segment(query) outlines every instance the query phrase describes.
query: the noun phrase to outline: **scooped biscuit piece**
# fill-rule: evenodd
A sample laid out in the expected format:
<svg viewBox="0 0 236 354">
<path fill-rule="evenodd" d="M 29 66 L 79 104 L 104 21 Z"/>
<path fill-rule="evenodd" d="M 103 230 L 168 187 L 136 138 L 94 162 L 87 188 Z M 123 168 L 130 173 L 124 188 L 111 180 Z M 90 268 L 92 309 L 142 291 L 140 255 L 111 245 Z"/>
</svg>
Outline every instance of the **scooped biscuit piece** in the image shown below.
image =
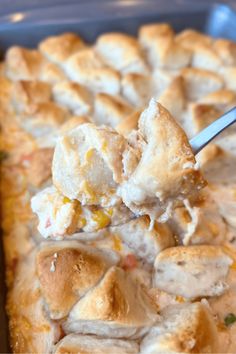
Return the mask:
<svg viewBox="0 0 236 354">
<path fill-rule="evenodd" d="M 144 73 L 144 74 L 148 72 L 148 68 L 145 62 L 141 49 L 137 40 L 133 37 L 125 34 L 119 33 L 107 33 L 99 36 L 96 42 L 96 50 L 106 62 L 109 65 L 123 74 L 130 73 Z"/>
<path fill-rule="evenodd" d="M 131 212 L 122 204 L 117 206 L 107 208 L 103 208 L 92 206 L 83 206 L 76 200 L 70 200 L 69 198 L 65 197 L 56 190 L 54 186 L 51 186 L 37 193 L 31 200 L 31 205 L 33 212 L 37 214 L 39 220 L 38 229 L 41 235 L 45 238 L 51 238 L 59 240 L 71 237 L 74 233 L 83 231 L 88 232 L 93 232 L 111 225 L 118 225 L 127 222 L 132 216 Z"/>
<path fill-rule="evenodd" d="M 130 73 L 125 75 L 124 75 L 122 80 L 121 83 L 121 92 L 124 97 L 133 105 L 136 107 L 143 107 L 147 102 L 151 96 L 152 90 L 152 80 L 150 76 L 134 73 Z"/>
<path fill-rule="evenodd" d="M 155 260 L 154 285 L 160 289 L 172 294 L 183 296 L 187 298 L 192 298 L 208 296 L 215 296 L 222 294 L 228 287 L 226 280 L 230 265 L 233 263 L 232 259 L 226 254 L 225 254 L 220 246 L 200 245 L 196 246 L 190 246 L 186 247 L 182 246 L 167 249 L 158 254 Z"/>
<path fill-rule="evenodd" d="M 138 38 L 141 44 L 145 49 L 149 49 L 158 38 L 162 37 L 169 38 L 169 37 L 173 38 L 174 36 L 174 31 L 171 26 L 167 23 L 153 23 L 145 25 L 144 25 L 139 28 Z"/>
<path fill-rule="evenodd" d="M 94 109 L 94 122 L 100 125 L 105 124 L 114 128 L 124 120 L 132 112 L 132 108 L 123 98 L 117 97 L 104 93 L 98 93 L 95 98 Z"/>
<path fill-rule="evenodd" d="M 79 217 L 81 213 L 81 208 L 77 201 L 66 198 L 62 195 L 53 187 L 49 187 L 39 192 L 32 198 L 31 202 L 31 206 L 34 213 L 36 213 L 39 219 L 38 229 L 41 235 L 46 238 L 50 236 L 56 239 L 62 239 L 65 235 L 69 235 L 75 231 L 78 223 L 79 223 Z"/>
<path fill-rule="evenodd" d="M 211 37 L 207 35 L 192 29 L 187 29 L 182 31 L 176 35 L 176 41 L 182 45 L 183 46 L 191 50 L 195 50 L 194 49 L 199 47 L 200 46 L 210 47 L 211 43 L 212 43 L 212 39 Z"/>
<path fill-rule="evenodd" d="M 92 289 L 75 305 L 71 311 L 67 321 L 65 323 L 64 328 L 66 332 L 87 333 L 100 335 L 105 337 L 122 338 L 135 338 L 143 335 L 156 321 L 158 317 L 155 307 L 148 296 L 138 283 L 134 282 L 128 273 L 117 267 L 111 267 L 100 283 Z"/>
<path fill-rule="evenodd" d="M 57 64 L 62 64 L 72 55 L 86 46 L 83 41 L 77 34 L 71 33 L 66 33 L 56 36 L 48 37 L 39 43 L 39 51 L 49 60 Z"/>
<path fill-rule="evenodd" d="M 44 63 L 44 59 L 42 55 L 36 50 L 31 50 L 21 47 L 14 46 L 7 50 L 6 57 L 6 65 L 5 70 L 6 76 L 10 79 L 14 81 L 23 80 L 36 80 L 39 76 L 42 67 Z"/>
<path fill-rule="evenodd" d="M 181 74 L 185 80 L 186 90 L 187 96 L 189 100 L 197 100 L 206 95 L 210 93 L 218 90 L 223 88 L 224 82 L 222 78 L 217 74 L 210 71 L 205 70 L 197 68 L 185 68 L 181 70 Z"/>
<path fill-rule="evenodd" d="M 17 113 L 25 112 L 29 113 L 35 110 L 35 107 L 37 107 L 37 104 L 50 101 L 51 95 L 51 88 L 49 84 L 43 82 L 37 81 L 23 81 L 23 80 L 14 83 L 12 87 L 11 100 L 12 104 L 14 108 Z"/>
<path fill-rule="evenodd" d="M 78 115 L 89 114 L 92 108 L 91 96 L 89 92 L 86 88 L 82 86 L 77 83 L 72 82 L 68 82 L 60 82 L 54 85 L 52 91 L 54 100 L 61 105 L 66 107 L 71 110 L 74 114 Z"/>
<path fill-rule="evenodd" d="M 170 85 L 167 88 L 159 97 L 158 100 L 174 117 L 178 117 L 185 108 L 187 103 L 185 89 L 185 85 L 184 80 L 181 76 L 177 76 L 179 77 L 174 78 Z"/>
<path fill-rule="evenodd" d="M 53 175 L 53 183 L 63 195 L 71 199 L 77 199 L 83 204 L 93 205 L 100 204 L 103 206 L 110 206 L 116 204 L 119 199 L 116 194 L 117 183 L 121 183 L 123 171 L 122 159 L 122 154 L 127 144 L 125 139 L 114 131 L 106 127 L 97 127 L 89 123 L 83 124 L 65 134 L 59 138 L 55 150 L 52 169 Z"/>
<path fill-rule="evenodd" d="M 139 214 L 148 214 L 154 219 L 164 213 L 161 207 L 167 208 L 168 215 L 163 216 L 165 220 L 169 217 L 169 213 L 172 205 L 178 200 L 182 200 L 202 188 L 205 183 L 200 173 L 194 166 L 196 162 L 186 135 L 173 119 L 168 111 L 160 104 L 151 100 L 148 108 L 142 113 L 139 122 L 139 133 L 143 140 L 141 148 L 141 156 L 138 163 L 129 177 L 119 188 L 119 192 L 125 204 L 133 211 Z"/>
<path fill-rule="evenodd" d="M 148 335 L 143 340 L 141 343 L 141 349 L 140 353 L 145 354 L 158 354 L 171 353 L 175 354 L 182 353 L 214 353 L 218 352 L 218 338 L 217 329 L 212 314 L 205 304 L 197 302 L 193 304 L 185 304 L 173 306 L 170 306 L 161 312 L 162 321 L 152 328 Z"/>
<path fill-rule="evenodd" d="M 236 43 L 232 41 L 225 39 L 216 39 L 213 43 L 213 47 L 215 51 L 221 59 L 224 65 L 228 66 L 232 66 L 236 65 Z"/>
<path fill-rule="evenodd" d="M 200 98 L 199 103 L 210 105 L 212 105 L 218 109 L 224 112 L 229 110 L 235 106 L 236 104 L 236 93 L 232 90 L 226 89 L 222 89 L 211 93 L 205 96 Z"/>
<path fill-rule="evenodd" d="M 75 303 L 91 288 L 98 283 L 108 268 L 115 264 L 119 261 L 119 257 L 112 251 L 103 251 L 83 245 L 76 241 L 64 242 L 44 243 L 37 255 L 37 272 L 39 279 L 41 291 L 46 302 L 52 319 L 59 319 L 65 317 L 69 312 Z"/>
<path fill-rule="evenodd" d="M 27 157 L 26 162 L 27 160 L 27 164 L 26 169 L 29 182 L 34 186 L 39 187 L 51 177 L 51 166 L 54 150 L 55 149 L 49 148 L 41 148 L 43 149 L 38 149 Z"/>
<path fill-rule="evenodd" d="M 120 74 L 115 70 L 105 65 L 100 59 L 93 49 L 89 48 L 81 51 L 73 55 L 69 58 L 65 64 L 65 70 L 67 74 L 70 79 L 79 83 L 87 87 L 93 91 L 98 92 L 102 92 L 115 95 L 119 93 L 120 89 Z"/>
<path fill-rule="evenodd" d="M 120 339 L 105 339 L 101 337 L 75 334 L 71 334 L 64 337 L 55 347 L 53 351 L 54 354 L 62 354 L 66 353 L 75 354 L 83 353 L 104 354 L 104 353 L 109 354 L 139 354 L 139 347 L 137 343 L 133 341 L 129 341 Z"/>
</svg>

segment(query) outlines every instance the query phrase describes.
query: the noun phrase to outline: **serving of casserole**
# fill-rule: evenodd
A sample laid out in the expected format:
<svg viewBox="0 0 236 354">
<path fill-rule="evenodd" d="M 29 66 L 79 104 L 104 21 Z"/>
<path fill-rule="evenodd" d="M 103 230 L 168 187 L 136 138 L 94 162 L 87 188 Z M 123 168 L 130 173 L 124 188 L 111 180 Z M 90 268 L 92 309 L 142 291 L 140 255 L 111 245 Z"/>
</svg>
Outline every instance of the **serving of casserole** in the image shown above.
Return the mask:
<svg viewBox="0 0 236 354">
<path fill-rule="evenodd" d="M 236 349 L 236 133 L 234 125 L 230 128 L 194 158 L 188 140 L 236 104 L 236 42 L 220 38 L 216 39 L 190 28 L 176 34 L 168 23 L 154 23 L 141 26 L 136 37 L 123 33 L 113 32 L 101 34 L 92 45 L 85 42 L 77 33 L 66 33 L 45 38 L 34 50 L 14 45 L 8 49 L 0 68 L 1 172 L 1 199 L 3 240 L 6 264 L 7 304 L 11 348 L 14 353 L 205 353 L 235 353 Z"/>
</svg>

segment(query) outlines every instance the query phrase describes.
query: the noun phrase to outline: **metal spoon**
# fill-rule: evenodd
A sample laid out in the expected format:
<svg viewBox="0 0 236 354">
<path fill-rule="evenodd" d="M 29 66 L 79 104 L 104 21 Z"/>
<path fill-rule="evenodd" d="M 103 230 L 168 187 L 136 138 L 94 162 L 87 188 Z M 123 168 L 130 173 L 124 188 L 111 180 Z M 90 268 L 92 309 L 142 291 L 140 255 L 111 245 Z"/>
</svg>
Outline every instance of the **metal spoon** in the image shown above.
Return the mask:
<svg viewBox="0 0 236 354">
<path fill-rule="evenodd" d="M 228 127 L 234 123 L 236 122 L 236 107 L 234 107 L 207 127 L 190 140 L 190 144 L 192 148 L 194 155 L 198 154 L 204 147 L 208 144 L 217 136 Z"/>
</svg>

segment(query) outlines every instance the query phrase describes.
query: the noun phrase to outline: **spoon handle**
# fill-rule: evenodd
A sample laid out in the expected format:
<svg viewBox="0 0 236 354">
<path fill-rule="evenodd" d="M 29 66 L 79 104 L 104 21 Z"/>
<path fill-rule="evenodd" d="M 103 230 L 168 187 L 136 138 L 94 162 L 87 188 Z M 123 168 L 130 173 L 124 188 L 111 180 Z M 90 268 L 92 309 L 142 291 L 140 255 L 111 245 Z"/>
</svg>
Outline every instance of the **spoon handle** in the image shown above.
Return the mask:
<svg viewBox="0 0 236 354">
<path fill-rule="evenodd" d="M 199 152 L 210 142 L 224 130 L 231 125 L 236 122 L 236 107 L 234 107 L 207 127 L 190 140 L 190 144 L 195 155 Z"/>
</svg>

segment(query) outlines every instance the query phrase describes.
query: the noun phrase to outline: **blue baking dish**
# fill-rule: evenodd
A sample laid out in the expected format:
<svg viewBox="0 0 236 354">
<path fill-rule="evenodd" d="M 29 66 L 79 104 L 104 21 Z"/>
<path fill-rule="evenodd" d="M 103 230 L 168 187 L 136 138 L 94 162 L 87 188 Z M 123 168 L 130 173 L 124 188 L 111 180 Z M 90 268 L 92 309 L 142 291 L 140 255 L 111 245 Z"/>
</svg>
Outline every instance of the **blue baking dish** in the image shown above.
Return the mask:
<svg viewBox="0 0 236 354">
<path fill-rule="evenodd" d="M 214 1 L 167 0 L 101 0 L 69 2 L 61 0 L 42 1 L 36 0 L 32 2 L 28 0 L 22 0 L 20 3 L 14 0 L 10 1 L 2 0 L 0 11 L 0 47 L 2 55 L 9 46 L 14 45 L 26 46 L 31 48 L 36 47 L 38 43 L 41 39 L 50 35 L 57 34 L 67 31 L 73 31 L 78 33 L 86 40 L 90 42 L 94 41 L 99 34 L 108 31 L 120 31 L 136 35 L 139 25 L 156 21 L 163 21 L 168 22 L 178 31 L 188 27 L 197 29 L 207 33 L 214 37 L 223 37 L 236 40 L 236 4 L 235 0 L 218 3 Z M 0 253 L 0 353 L 9 353 L 8 336 L 8 329 L 6 317 L 4 310 L 5 305 L 5 295 L 3 255 L 3 250 L 1 245 Z"/>
</svg>

